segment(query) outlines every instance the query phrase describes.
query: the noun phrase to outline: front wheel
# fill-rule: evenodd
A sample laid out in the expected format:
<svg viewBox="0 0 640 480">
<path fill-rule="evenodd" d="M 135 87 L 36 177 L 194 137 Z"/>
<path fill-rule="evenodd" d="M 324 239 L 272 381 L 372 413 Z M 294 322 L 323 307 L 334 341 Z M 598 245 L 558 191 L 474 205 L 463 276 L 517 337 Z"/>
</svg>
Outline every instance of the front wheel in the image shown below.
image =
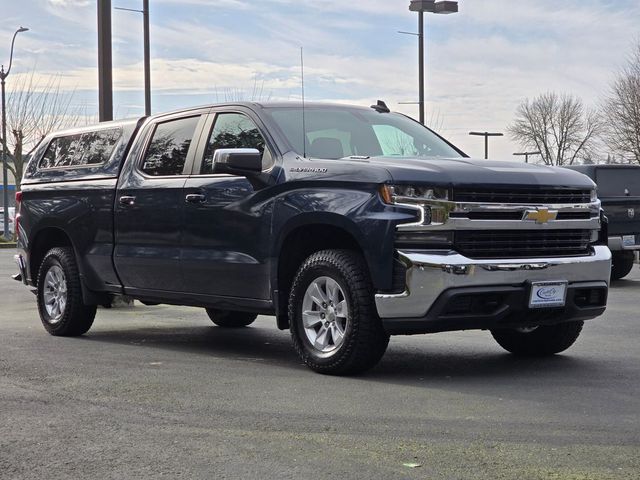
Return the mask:
<svg viewBox="0 0 640 480">
<path fill-rule="evenodd" d="M 548 356 L 562 352 L 572 346 L 579 336 L 583 327 L 584 322 L 580 321 L 561 323 L 560 324 L 527 328 L 511 329 L 499 329 L 491 330 L 491 333 L 500 346 L 512 353 L 519 356 Z"/>
<path fill-rule="evenodd" d="M 253 323 L 257 319 L 257 314 L 244 312 L 221 310 L 207 308 L 206 311 L 211 321 L 216 325 L 225 328 L 239 328 L 247 326 Z"/>
<path fill-rule="evenodd" d="M 360 373 L 376 365 L 386 350 L 389 339 L 377 314 L 374 303 L 374 293 L 364 259 L 358 253 L 347 250 L 324 250 L 316 253 L 307 258 L 296 274 L 289 299 L 289 315 L 291 335 L 296 351 L 307 366 L 319 373 L 339 375 Z"/>
<path fill-rule="evenodd" d="M 634 252 L 629 251 L 623 252 L 618 251 L 612 253 L 612 267 L 611 280 L 617 280 L 621 279 L 626 276 L 630 273 L 633 267 L 635 256 Z"/>
<path fill-rule="evenodd" d="M 73 250 L 69 248 L 54 248 L 47 253 L 39 269 L 37 280 L 37 300 L 40 317 L 44 327 L 53 336 L 78 336 L 87 332 L 92 326 L 96 313 L 96 306 L 84 305 L 83 300 L 79 273 Z"/>
</svg>

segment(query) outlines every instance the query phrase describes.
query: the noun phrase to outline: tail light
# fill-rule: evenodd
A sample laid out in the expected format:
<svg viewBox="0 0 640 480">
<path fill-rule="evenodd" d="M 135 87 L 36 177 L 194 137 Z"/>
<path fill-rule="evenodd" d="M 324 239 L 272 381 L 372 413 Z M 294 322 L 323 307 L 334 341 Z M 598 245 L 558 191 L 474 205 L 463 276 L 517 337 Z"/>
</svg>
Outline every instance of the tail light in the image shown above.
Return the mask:
<svg viewBox="0 0 640 480">
<path fill-rule="evenodd" d="M 14 230 L 14 234 L 17 238 L 19 231 L 20 211 L 20 207 L 22 199 L 22 193 L 21 191 L 17 191 L 15 195 L 15 207 Z"/>
</svg>

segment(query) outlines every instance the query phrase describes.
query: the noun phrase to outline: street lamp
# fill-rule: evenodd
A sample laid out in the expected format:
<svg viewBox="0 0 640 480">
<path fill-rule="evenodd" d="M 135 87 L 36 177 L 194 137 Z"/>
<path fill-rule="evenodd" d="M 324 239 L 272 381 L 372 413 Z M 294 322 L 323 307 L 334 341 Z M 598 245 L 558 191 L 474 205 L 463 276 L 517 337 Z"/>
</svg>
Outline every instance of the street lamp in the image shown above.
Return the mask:
<svg viewBox="0 0 640 480">
<path fill-rule="evenodd" d="M 525 158 L 525 163 L 528 163 L 529 156 L 540 155 L 541 155 L 541 152 L 539 151 L 535 151 L 537 152 L 529 152 L 515 153 L 512 155 L 517 156 L 524 156 Z"/>
<path fill-rule="evenodd" d="M 418 33 L 414 34 L 409 32 L 400 32 L 398 33 L 410 34 L 418 36 L 419 42 L 419 50 L 418 54 L 419 58 L 419 109 L 420 123 L 425 124 L 425 71 L 424 59 L 425 55 L 424 42 L 424 13 L 445 14 L 458 13 L 458 1 L 452 1 L 418 0 L 411 0 L 409 10 L 418 13 Z"/>
<path fill-rule="evenodd" d="M 4 210 L 3 214 L 4 228 L 3 235 L 6 240 L 10 240 L 9 225 L 9 206 L 8 183 L 7 150 L 6 125 L 6 109 L 5 82 L 11 70 L 13 54 L 15 39 L 18 33 L 27 32 L 29 28 L 20 27 L 14 34 L 12 39 L 11 46 L 9 64 L 7 71 L 5 72 L 3 64 L 0 68 L 1 97 L 2 111 L 2 137 L 3 141 L 2 150 L 3 182 L 3 202 Z"/>
<path fill-rule="evenodd" d="M 488 150 L 489 152 L 488 141 L 489 137 L 501 137 L 505 135 L 502 133 L 480 132 L 470 132 L 469 135 L 474 136 L 483 136 L 485 139 L 485 159 L 488 159 Z"/>
<path fill-rule="evenodd" d="M 129 8 L 117 7 L 113 8 L 117 10 L 130 11 L 140 13 L 142 13 L 143 17 L 144 67 L 145 91 L 145 116 L 151 116 L 151 92 L 150 69 L 150 36 L 149 29 L 150 31 L 149 20 L 149 0 L 143 0 L 143 10 L 138 10 Z"/>
</svg>

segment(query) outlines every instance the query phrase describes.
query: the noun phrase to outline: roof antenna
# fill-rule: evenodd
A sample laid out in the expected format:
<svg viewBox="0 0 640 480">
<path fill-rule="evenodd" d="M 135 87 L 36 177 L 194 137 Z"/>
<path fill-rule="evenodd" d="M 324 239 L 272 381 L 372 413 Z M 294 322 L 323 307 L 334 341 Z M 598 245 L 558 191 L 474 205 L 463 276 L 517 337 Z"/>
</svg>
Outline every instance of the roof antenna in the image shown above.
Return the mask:
<svg viewBox="0 0 640 480">
<path fill-rule="evenodd" d="M 371 105 L 370 109 L 371 108 L 378 112 L 379 113 L 390 113 L 390 109 L 389 109 L 384 101 L 380 100 L 378 100 L 376 104 L 377 105 Z"/>
<path fill-rule="evenodd" d="M 300 50 L 301 77 L 302 102 L 302 122 L 303 144 L 303 157 L 306 158 L 306 150 L 307 142 L 306 127 L 305 104 L 305 96 L 304 73 L 304 62 L 303 47 L 301 47 Z"/>
</svg>

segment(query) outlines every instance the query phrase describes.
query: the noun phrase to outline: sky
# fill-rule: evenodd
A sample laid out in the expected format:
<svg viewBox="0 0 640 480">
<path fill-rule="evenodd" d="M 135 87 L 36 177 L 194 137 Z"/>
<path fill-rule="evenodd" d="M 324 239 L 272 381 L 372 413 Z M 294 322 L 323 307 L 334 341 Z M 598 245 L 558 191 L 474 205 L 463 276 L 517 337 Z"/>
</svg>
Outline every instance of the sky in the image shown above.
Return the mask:
<svg viewBox="0 0 640 480">
<path fill-rule="evenodd" d="M 392 109 L 418 117 L 417 106 L 401 103 L 417 101 L 417 38 L 397 31 L 417 31 L 417 15 L 408 10 L 409 0 L 150 0 L 153 113 L 227 100 L 300 100 L 300 47 L 304 48 L 306 100 L 370 105 L 380 98 Z M 640 2 L 636 0 L 460 0 L 460 14 L 426 16 L 427 118 L 435 129 L 474 158 L 484 156 L 483 138 L 468 136 L 470 130 L 505 132 L 520 101 L 550 91 L 576 94 L 589 106 L 597 106 L 640 36 Z M 9 90 L 31 72 L 42 78 L 58 75 L 62 89 L 73 93 L 73 104 L 92 117 L 97 111 L 97 55 L 96 0 L 0 0 L 0 62 L 7 64 L 11 37 L 19 25 L 31 28 L 17 37 Z M 143 115 L 142 15 L 133 12 L 113 11 L 114 117 L 119 118 Z M 513 153 L 523 149 L 507 137 L 491 140 L 491 158 L 511 161 Z M 140 9 L 143 0 L 112 0 L 113 7 Z"/>
</svg>

